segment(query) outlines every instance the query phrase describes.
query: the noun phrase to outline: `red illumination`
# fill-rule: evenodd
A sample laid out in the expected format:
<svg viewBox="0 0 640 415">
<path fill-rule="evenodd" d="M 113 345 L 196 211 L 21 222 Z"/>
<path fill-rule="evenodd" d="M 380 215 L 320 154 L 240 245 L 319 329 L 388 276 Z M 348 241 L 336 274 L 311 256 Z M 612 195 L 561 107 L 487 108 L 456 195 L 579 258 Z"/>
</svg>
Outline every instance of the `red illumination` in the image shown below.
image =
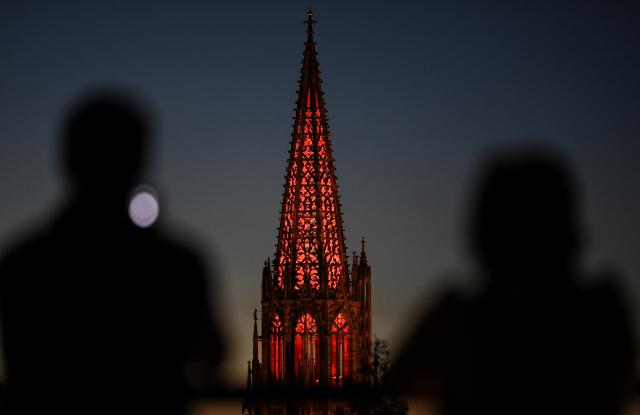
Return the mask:
<svg viewBox="0 0 640 415">
<path fill-rule="evenodd" d="M 249 390 L 305 390 L 316 387 L 341 389 L 373 382 L 369 367 L 372 360 L 371 345 L 371 308 L 370 293 L 371 271 L 365 252 L 364 238 L 360 254 L 354 252 L 352 266 L 348 267 L 340 201 L 332 151 L 332 138 L 329 129 L 313 35 L 311 14 L 309 10 L 308 30 L 301 75 L 298 84 L 298 95 L 288 156 L 275 257 L 266 259 L 262 272 L 261 303 L 263 312 L 262 333 L 258 335 L 257 310 L 254 310 L 253 359 L 248 362 L 247 384 Z M 343 412 L 342 407 L 319 407 L 313 409 Z M 259 403 L 260 407 L 248 408 L 251 413 L 270 409 Z M 290 407 L 287 401 L 284 406 L 278 404 L 279 411 Z M 345 402 L 345 411 L 350 411 Z"/>
<path fill-rule="evenodd" d="M 316 321 L 308 312 L 300 317 L 295 329 L 295 347 L 294 372 L 297 380 L 310 385 L 319 383 L 320 371 L 319 340 Z"/>
<path fill-rule="evenodd" d="M 292 251 L 291 242 L 293 235 L 293 216 L 295 212 L 294 203 L 298 172 L 297 163 L 293 162 L 290 166 L 287 178 L 285 195 L 285 199 L 283 203 L 282 221 L 279 240 L 276 273 L 277 283 L 280 288 L 284 288 L 284 275 L 291 261 L 291 255 Z M 299 141 L 294 141 L 292 152 L 292 160 L 297 160 L 299 152 Z"/>
<path fill-rule="evenodd" d="M 274 379 L 278 380 L 282 378 L 283 347 L 282 335 L 283 331 L 282 323 L 278 315 L 275 314 L 270 327 L 269 345 L 270 365 L 271 374 Z"/>
<path fill-rule="evenodd" d="M 338 193 L 332 158 L 331 139 L 329 135 L 324 104 L 321 97 L 318 64 L 313 45 L 308 43 L 306 48 L 300 85 L 300 91 L 287 173 L 276 257 L 276 282 L 281 289 L 290 276 L 293 280 L 290 287 L 300 292 L 307 283 L 314 290 L 320 290 L 322 283 L 321 279 L 326 278 L 326 286 L 330 289 L 336 289 L 345 272 L 346 259 Z M 320 266 L 321 262 L 326 270 L 326 274 L 320 276 Z"/>
<path fill-rule="evenodd" d="M 331 333 L 332 379 L 332 384 L 335 386 L 341 385 L 348 376 L 350 368 L 350 337 L 349 326 L 343 315 L 339 313 L 333 323 Z"/>
</svg>

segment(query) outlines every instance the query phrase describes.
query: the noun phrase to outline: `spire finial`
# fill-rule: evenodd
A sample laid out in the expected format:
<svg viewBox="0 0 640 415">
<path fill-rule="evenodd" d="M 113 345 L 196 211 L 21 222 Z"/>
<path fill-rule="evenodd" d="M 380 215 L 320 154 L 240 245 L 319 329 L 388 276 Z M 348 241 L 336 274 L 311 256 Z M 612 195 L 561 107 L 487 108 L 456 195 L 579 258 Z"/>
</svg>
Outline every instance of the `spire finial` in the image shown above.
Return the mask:
<svg viewBox="0 0 640 415">
<path fill-rule="evenodd" d="M 361 244 L 361 253 L 365 253 L 365 245 L 366 241 L 364 237 L 362 237 Z"/>
<path fill-rule="evenodd" d="M 313 12 L 311 8 L 311 5 L 309 5 L 307 13 L 307 18 L 308 19 L 303 22 L 307 24 L 307 33 L 310 39 L 312 37 L 313 31 L 313 24 L 317 23 L 317 21 L 313 19 Z"/>
</svg>

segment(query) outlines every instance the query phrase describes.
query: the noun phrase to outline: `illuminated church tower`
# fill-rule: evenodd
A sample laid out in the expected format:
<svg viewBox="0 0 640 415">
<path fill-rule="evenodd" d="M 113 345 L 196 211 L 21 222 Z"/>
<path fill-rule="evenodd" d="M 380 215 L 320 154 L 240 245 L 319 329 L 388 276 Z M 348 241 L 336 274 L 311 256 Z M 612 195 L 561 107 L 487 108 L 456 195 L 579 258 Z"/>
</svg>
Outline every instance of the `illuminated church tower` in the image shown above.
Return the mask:
<svg viewBox="0 0 640 415">
<path fill-rule="evenodd" d="M 307 34 L 298 91 L 298 97 L 282 205 L 277 248 L 274 262 L 266 260 L 262 274 L 261 307 L 261 334 L 258 334 L 257 311 L 254 315 L 253 356 L 248 368 L 248 385 L 250 389 L 285 386 L 314 387 L 336 387 L 370 382 L 372 357 L 371 344 L 371 271 L 368 264 L 363 238 L 360 255 L 353 253 L 351 265 L 347 260 L 344 232 L 325 104 L 321 88 L 322 84 L 313 33 L 314 20 L 310 9 L 306 20 Z"/>
</svg>

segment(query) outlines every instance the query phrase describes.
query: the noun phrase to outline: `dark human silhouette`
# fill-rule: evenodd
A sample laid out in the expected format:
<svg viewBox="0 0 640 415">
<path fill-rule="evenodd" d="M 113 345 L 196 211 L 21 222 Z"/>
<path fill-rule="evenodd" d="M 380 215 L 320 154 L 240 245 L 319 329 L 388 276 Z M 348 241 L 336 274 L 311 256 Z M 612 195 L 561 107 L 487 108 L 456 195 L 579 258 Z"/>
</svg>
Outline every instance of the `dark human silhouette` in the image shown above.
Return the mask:
<svg viewBox="0 0 640 415">
<path fill-rule="evenodd" d="M 156 225 L 145 229 L 134 226 L 127 214 L 127 202 L 146 162 L 153 124 L 146 111 L 125 93 L 108 90 L 89 94 L 73 107 L 64 123 L 61 136 L 65 172 L 69 183 L 69 196 L 51 224 L 23 238 L 4 257 L 0 265 L 0 308 L 6 367 L 6 410 L 19 414 L 46 413 L 184 413 L 192 395 L 214 383 L 223 353 L 222 335 L 211 313 L 208 295 L 208 276 L 202 261 L 188 248 L 164 235 Z"/>
<path fill-rule="evenodd" d="M 488 163 L 480 179 L 472 206 L 469 224 L 469 242 L 484 284 L 476 293 L 448 292 L 438 299 L 414 329 L 396 363 L 394 377 L 400 391 L 428 398 L 437 404 L 442 414 L 619 414 L 633 366 L 633 347 L 627 314 L 613 282 L 615 276 L 605 272 L 585 278 L 581 270 L 582 232 L 578 200 L 574 180 L 565 162 L 556 154 L 545 149 L 531 150 L 516 149 L 496 154 Z"/>
</svg>

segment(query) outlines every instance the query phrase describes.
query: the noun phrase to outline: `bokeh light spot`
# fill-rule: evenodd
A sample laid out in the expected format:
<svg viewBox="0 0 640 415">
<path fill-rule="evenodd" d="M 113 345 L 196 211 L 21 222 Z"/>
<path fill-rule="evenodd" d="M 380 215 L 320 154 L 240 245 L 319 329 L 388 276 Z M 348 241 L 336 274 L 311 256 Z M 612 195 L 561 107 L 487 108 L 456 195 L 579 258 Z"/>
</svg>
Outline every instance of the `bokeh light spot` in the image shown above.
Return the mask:
<svg viewBox="0 0 640 415">
<path fill-rule="evenodd" d="M 141 191 L 135 192 L 129 203 L 129 216 L 134 224 L 142 228 L 147 228 L 155 223 L 159 215 L 159 205 L 156 197 L 152 192 L 145 190 L 139 190 Z"/>
</svg>

